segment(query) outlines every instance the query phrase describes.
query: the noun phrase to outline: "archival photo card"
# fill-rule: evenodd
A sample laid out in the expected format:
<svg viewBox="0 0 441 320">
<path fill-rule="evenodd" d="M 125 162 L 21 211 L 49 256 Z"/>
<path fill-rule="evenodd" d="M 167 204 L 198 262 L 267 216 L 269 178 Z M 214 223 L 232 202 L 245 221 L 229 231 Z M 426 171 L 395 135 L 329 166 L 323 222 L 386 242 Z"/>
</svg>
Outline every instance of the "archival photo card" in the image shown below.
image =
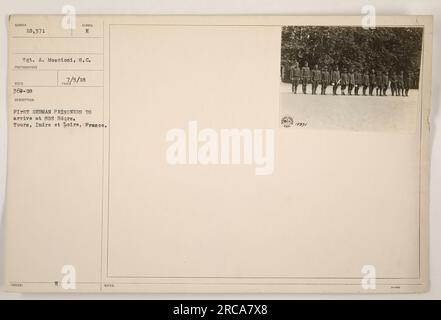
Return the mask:
<svg viewBox="0 0 441 320">
<path fill-rule="evenodd" d="M 432 30 L 431 16 L 403 16 L 377 17 L 375 26 L 364 27 L 360 16 L 193 16 L 77 15 L 74 29 L 64 15 L 13 15 L 9 17 L 8 104 L 8 163 L 6 265 L 6 287 L 13 292 L 42 292 L 307 293 L 415 293 L 429 290 L 429 185 Z"/>
</svg>

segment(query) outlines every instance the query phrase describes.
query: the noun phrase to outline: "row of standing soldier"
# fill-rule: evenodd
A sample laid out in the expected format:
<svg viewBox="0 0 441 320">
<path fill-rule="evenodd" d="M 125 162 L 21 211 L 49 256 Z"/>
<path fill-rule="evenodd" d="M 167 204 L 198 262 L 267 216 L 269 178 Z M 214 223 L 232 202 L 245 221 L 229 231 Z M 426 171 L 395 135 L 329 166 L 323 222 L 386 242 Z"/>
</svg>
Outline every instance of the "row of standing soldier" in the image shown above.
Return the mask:
<svg viewBox="0 0 441 320">
<path fill-rule="evenodd" d="M 341 73 L 337 65 L 333 71 L 329 71 L 326 65 L 320 70 L 317 65 L 310 71 L 307 61 L 301 69 L 296 62 L 290 69 L 290 79 L 292 83 L 292 92 L 297 94 L 297 88 L 301 83 L 303 93 L 307 94 L 307 84 L 312 83 L 312 95 L 317 94 L 317 89 L 320 84 L 321 88 L 321 94 L 326 96 L 326 90 L 329 85 L 332 86 L 333 95 L 337 95 L 339 85 L 341 89 L 341 95 L 345 95 L 346 88 L 348 95 L 352 95 L 352 90 L 354 90 L 354 95 L 358 96 L 360 92 L 360 88 L 362 88 L 362 95 L 365 96 L 368 94 L 373 97 L 375 91 L 376 96 L 387 96 L 387 91 L 390 86 L 392 96 L 408 96 L 409 89 L 414 81 L 413 74 L 409 71 L 405 77 L 403 70 L 399 73 L 393 72 L 390 77 L 388 71 L 382 72 L 373 70 L 369 73 L 367 70 L 362 72 L 358 69 L 352 68 L 348 71 L 345 67 Z"/>
</svg>

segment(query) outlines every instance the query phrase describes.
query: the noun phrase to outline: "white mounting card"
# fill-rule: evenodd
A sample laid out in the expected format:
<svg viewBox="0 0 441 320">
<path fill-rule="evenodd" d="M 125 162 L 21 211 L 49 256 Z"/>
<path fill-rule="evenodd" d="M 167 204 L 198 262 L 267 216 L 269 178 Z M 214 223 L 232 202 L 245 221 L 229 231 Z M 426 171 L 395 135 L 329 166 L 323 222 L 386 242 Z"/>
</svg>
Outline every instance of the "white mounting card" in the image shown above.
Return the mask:
<svg viewBox="0 0 441 320">
<path fill-rule="evenodd" d="M 9 17 L 8 142 L 6 284 L 8 291 L 25 292 L 343 292 L 384 292 L 409 293 L 429 290 L 428 231 L 432 29 L 432 16 L 377 16 L 375 26 L 364 26 L 362 16 L 196 16 L 14 15 Z"/>
</svg>

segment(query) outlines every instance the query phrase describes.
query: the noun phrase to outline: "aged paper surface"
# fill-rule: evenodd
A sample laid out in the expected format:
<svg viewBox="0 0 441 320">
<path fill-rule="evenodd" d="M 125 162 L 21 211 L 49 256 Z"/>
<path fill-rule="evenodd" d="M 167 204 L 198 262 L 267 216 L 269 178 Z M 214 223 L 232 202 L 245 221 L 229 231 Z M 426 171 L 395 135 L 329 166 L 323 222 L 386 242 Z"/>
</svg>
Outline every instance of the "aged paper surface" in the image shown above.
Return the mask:
<svg viewBox="0 0 441 320">
<path fill-rule="evenodd" d="M 305 93 L 292 93 L 291 82 L 297 79 L 287 70 L 298 61 L 304 62 L 317 54 L 294 51 L 307 32 L 337 34 L 348 31 L 361 35 L 361 17 L 230 16 L 50 16 L 16 15 L 9 18 L 9 129 L 7 215 L 7 286 L 10 291 L 27 292 L 345 292 L 420 292 L 428 290 L 428 211 L 429 127 L 432 38 L 432 17 L 424 16 L 378 17 L 375 32 L 396 34 L 404 30 L 416 35 L 412 75 L 413 83 L 393 79 L 385 82 L 387 95 L 369 95 L 369 84 L 366 96 L 348 96 L 343 75 L 333 84 L 339 87 L 336 95 L 312 95 L 315 74 L 305 84 Z M 338 66 L 331 51 L 316 58 L 321 69 Z M 384 51 L 396 50 L 389 41 Z M 239 133 L 239 145 L 231 139 Z"/>
</svg>

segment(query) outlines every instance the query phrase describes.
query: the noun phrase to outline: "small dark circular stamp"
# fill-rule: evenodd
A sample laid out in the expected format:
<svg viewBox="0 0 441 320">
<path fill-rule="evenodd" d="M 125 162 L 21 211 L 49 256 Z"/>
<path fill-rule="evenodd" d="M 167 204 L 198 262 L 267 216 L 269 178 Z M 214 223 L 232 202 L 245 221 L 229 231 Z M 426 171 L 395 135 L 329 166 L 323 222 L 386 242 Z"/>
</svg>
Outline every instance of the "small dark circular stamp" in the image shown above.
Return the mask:
<svg viewBox="0 0 441 320">
<path fill-rule="evenodd" d="M 281 121 L 281 125 L 286 128 L 292 127 L 294 123 L 293 118 L 290 116 L 285 116 L 283 117 L 282 117 Z"/>
</svg>

